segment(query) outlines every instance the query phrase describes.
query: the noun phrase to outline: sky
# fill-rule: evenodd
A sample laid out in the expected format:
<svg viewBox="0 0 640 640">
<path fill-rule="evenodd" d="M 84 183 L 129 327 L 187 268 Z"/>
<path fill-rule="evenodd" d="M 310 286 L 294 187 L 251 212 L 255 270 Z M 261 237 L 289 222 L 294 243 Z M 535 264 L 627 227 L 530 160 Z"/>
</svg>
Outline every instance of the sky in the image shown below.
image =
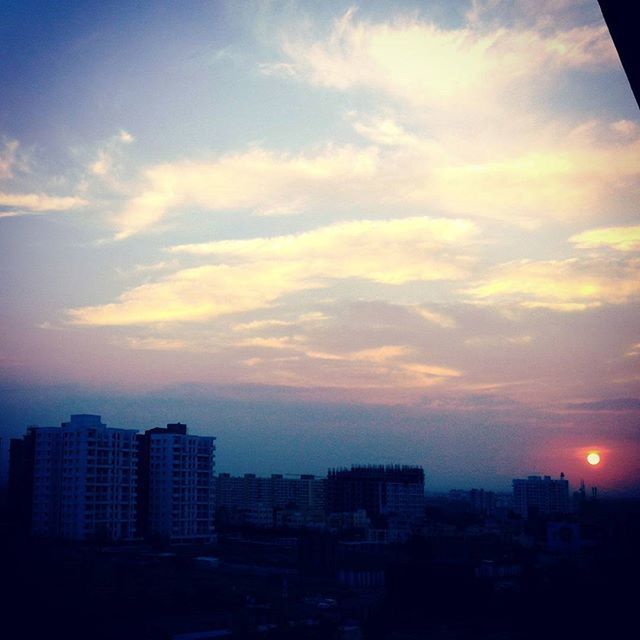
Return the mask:
<svg viewBox="0 0 640 640">
<path fill-rule="evenodd" d="M 513 476 L 565 473 L 574 487 L 582 480 L 612 494 L 640 490 L 640 177 L 640 121 L 638 108 L 596 1 L 591 0 L 292 2 L 49 2 L 26 0 L 3 4 L 0 36 L 0 436 L 19 436 L 28 424 L 58 424 L 72 413 L 99 413 L 109 425 L 141 429 L 181 420 L 195 433 L 217 435 L 219 471 L 317 473 L 352 463 L 406 463 L 424 466 L 427 489 L 484 487 L 508 490 Z M 597 468 L 585 463 L 590 450 L 602 454 Z"/>
</svg>

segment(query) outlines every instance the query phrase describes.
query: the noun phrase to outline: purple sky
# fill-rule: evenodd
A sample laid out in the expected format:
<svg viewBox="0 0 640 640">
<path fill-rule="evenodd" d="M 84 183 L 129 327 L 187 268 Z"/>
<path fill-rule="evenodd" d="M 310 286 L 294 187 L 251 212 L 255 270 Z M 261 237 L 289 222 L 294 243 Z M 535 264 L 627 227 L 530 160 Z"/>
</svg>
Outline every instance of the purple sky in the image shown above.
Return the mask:
<svg viewBox="0 0 640 640">
<path fill-rule="evenodd" d="M 197 432 L 218 435 L 220 470 L 316 472 L 351 462 L 404 462 L 424 465 L 428 485 L 508 488 L 510 477 L 536 472 L 581 479 L 612 492 L 640 485 L 640 338 L 638 304 L 640 293 L 640 121 L 637 107 L 596 2 L 578 0 L 487 2 L 289 2 L 192 2 L 188 9 L 175 3 L 20 2 L 4 10 L 0 37 L 0 288 L 4 302 L 0 315 L 0 434 L 17 435 L 30 423 L 57 424 L 75 412 L 99 412 L 110 426 L 149 427 L 181 419 Z M 585 463 L 589 451 L 601 452 L 598 468 Z"/>
</svg>

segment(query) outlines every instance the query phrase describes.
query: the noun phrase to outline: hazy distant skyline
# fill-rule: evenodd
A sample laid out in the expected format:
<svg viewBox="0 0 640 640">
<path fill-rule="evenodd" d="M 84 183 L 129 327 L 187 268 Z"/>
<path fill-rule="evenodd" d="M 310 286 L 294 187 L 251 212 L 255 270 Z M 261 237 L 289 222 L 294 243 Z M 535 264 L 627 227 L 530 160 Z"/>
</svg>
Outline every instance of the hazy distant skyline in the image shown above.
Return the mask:
<svg viewBox="0 0 640 640">
<path fill-rule="evenodd" d="M 71 413 L 100 413 L 109 425 L 143 428 L 181 419 L 197 432 L 218 435 L 220 471 L 321 472 L 327 466 L 368 462 L 403 462 L 425 466 L 426 486 L 502 485 L 511 477 L 532 472 L 559 474 L 614 490 L 640 486 L 640 313 L 640 179 L 640 121 L 637 107 L 596 1 L 487 2 L 310 2 L 70 3 L 22 2 L 3 8 L 0 30 L 0 288 L 2 295 L 0 354 L 0 435 L 16 435 L 33 421 L 56 425 Z M 589 468 L 584 457 L 592 449 L 603 455 L 598 468 Z"/>
</svg>

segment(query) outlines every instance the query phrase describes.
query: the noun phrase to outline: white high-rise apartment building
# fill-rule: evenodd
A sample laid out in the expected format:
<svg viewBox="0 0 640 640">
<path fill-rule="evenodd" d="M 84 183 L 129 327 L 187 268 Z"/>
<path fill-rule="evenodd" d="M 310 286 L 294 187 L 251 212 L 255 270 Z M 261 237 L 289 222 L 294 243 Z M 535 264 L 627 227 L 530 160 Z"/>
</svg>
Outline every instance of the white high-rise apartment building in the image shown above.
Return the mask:
<svg viewBox="0 0 640 640">
<path fill-rule="evenodd" d="M 145 536 L 160 537 L 174 541 L 210 541 L 214 539 L 215 493 L 215 437 L 189 435 L 185 424 L 177 423 L 166 427 L 147 430 L 144 435 L 139 436 L 141 457 L 140 472 L 140 500 L 141 528 Z"/>
<path fill-rule="evenodd" d="M 98 415 L 71 415 L 70 421 L 62 424 L 61 428 L 44 427 L 29 427 L 26 438 L 33 448 L 33 480 L 31 528 L 33 535 L 80 540 L 96 537 L 118 540 L 134 539 L 137 535 L 136 491 L 137 475 L 137 449 L 136 432 L 132 430 L 107 428 Z"/>
</svg>

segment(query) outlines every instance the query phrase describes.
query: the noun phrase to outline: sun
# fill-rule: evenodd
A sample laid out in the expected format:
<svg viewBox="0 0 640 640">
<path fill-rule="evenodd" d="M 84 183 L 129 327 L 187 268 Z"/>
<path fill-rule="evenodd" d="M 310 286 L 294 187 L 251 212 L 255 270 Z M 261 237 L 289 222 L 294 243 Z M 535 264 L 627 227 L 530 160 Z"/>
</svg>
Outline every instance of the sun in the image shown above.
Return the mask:
<svg viewBox="0 0 640 640">
<path fill-rule="evenodd" d="M 600 462 L 600 455 L 596 452 L 590 452 L 586 457 L 587 461 L 590 465 L 595 466 L 599 464 Z"/>
</svg>

